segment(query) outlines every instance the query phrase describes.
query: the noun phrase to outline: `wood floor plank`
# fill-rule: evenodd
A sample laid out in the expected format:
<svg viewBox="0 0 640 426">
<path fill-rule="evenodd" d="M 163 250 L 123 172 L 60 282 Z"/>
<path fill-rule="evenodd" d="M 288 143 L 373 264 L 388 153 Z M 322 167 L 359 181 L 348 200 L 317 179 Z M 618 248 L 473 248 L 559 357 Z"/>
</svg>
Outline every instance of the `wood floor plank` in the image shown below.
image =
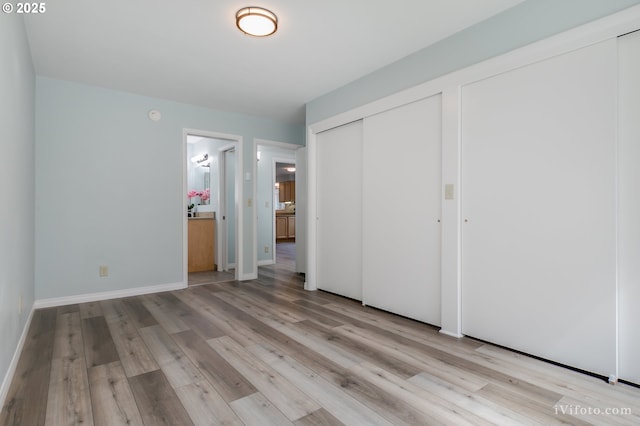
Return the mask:
<svg viewBox="0 0 640 426">
<path fill-rule="evenodd" d="M 141 416 L 145 425 L 163 425 L 172 426 L 179 425 L 184 426 L 193 424 L 188 414 L 171 386 L 164 375 L 160 370 L 156 370 L 128 378 L 134 398 L 140 411 Z"/>
<path fill-rule="evenodd" d="M 483 398 L 474 391 L 470 391 L 426 373 L 422 373 L 409 379 L 408 381 L 457 405 L 479 416 L 496 425 L 511 426 L 515 424 L 528 425 L 537 425 L 534 421 L 525 417 L 518 412 Z"/>
<path fill-rule="evenodd" d="M 104 364 L 90 368 L 88 371 L 94 420 L 96 426 L 126 425 L 137 426 L 142 426 L 143 424 L 141 416 L 123 368 L 119 361 L 107 364 Z"/>
<path fill-rule="evenodd" d="M 420 369 L 414 365 L 406 362 L 390 353 L 378 349 L 373 345 L 357 339 L 350 338 L 350 336 L 323 327 L 308 320 L 297 322 L 294 326 L 317 336 L 324 340 L 326 345 L 331 345 L 336 346 L 348 352 L 358 353 L 361 358 L 376 363 L 386 370 L 404 378 L 408 378 L 420 373 Z"/>
<path fill-rule="evenodd" d="M 112 300 L 101 301 L 101 307 L 104 313 L 115 346 L 119 355 L 119 359 L 128 377 L 136 376 L 140 374 L 147 373 L 159 369 L 159 366 L 149 352 L 146 346 L 140 337 L 138 331 L 129 319 L 123 304 L 121 300 Z"/>
<path fill-rule="evenodd" d="M 99 365 L 110 363 L 115 361 L 119 361 L 119 356 L 112 338 L 107 322 L 103 316 L 95 316 L 86 318 L 82 320 L 82 330 L 85 358 L 87 368 Z"/>
<path fill-rule="evenodd" d="M 232 291 L 222 291 L 215 293 L 216 296 L 229 303 L 244 303 L 246 308 L 252 309 L 250 308 L 260 307 L 264 310 L 286 322 L 297 322 L 308 318 L 299 312 L 295 312 L 290 309 L 283 309 L 281 305 L 267 302 L 260 297 L 253 294 L 251 290 L 247 289 L 239 289 Z"/>
<path fill-rule="evenodd" d="M 226 336 L 206 341 L 212 347 L 238 371 L 245 377 L 291 421 L 299 419 L 317 410 L 321 407 L 305 394 L 291 382 L 284 379 L 281 375 L 230 338 Z"/>
<path fill-rule="evenodd" d="M 341 422 L 325 409 L 322 408 L 302 418 L 295 421 L 294 424 L 296 426 L 339 426 L 345 424 Z"/>
<path fill-rule="evenodd" d="M 257 392 L 257 390 L 248 379 L 243 376 L 227 361 L 193 331 L 189 330 L 184 332 L 178 333 L 173 335 L 174 340 L 220 394 L 227 403 L 235 400 Z"/>
<path fill-rule="evenodd" d="M 200 372 L 170 336 L 164 330 L 161 326 L 157 325 L 143 328 L 142 327 L 139 331 L 150 352 L 162 370 L 174 389 L 186 385 L 206 380 Z"/>
<path fill-rule="evenodd" d="M 34 310 L 34 312 L 30 327 L 26 337 L 22 353 L 19 360 L 14 377 L 0 414 L 0 425 L 30 425 L 39 426 L 45 424 L 48 391 L 55 332 L 57 312 L 56 308 Z"/>
<path fill-rule="evenodd" d="M 176 333 L 189 330 L 189 327 L 176 315 L 168 309 L 165 302 L 155 294 L 140 296 L 142 303 L 162 327 L 170 334 Z"/>
<path fill-rule="evenodd" d="M 347 335 L 352 339 L 357 340 L 375 347 L 382 352 L 387 353 L 415 366 L 422 372 L 442 379 L 453 385 L 469 391 L 474 392 L 485 386 L 490 381 L 485 377 L 481 377 L 475 374 L 470 369 L 463 369 L 449 364 L 444 361 L 427 356 L 423 353 L 416 349 L 410 347 L 385 338 L 368 330 L 364 330 L 354 326 L 344 325 L 333 330 L 338 333 L 343 333 Z"/>
<path fill-rule="evenodd" d="M 557 404 L 558 401 L 548 404 L 531 398 L 526 395 L 520 394 L 509 390 L 502 386 L 491 383 L 476 393 L 478 395 L 501 405 L 516 410 L 524 415 L 528 418 L 532 419 L 540 424 L 555 424 L 588 425 L 591 423 L 581 421 L 574 417 L 561 413 L 556 413 L 553 407 Z"/>
<path fill-rule="evenodd" d="M 371 331 L 379 338 L 390 342 L 403 348 L 404 352 L 409 353 L 418 358 L 423 357 L 429 357 L 460 369 L 470 372 L 489 381 L 511 388 L 520 393 L 547 404 L 554 404 L 562 395 L 539 386 L 534 385 L 524 380 L 514 380 L 513 376 L 505 373 L 495 364 L 487 363 L 472 350 L 465 346 L 455 353 L 445 350 L 446 342 L 450 339 L 446 336 L 440 336 L 441 343 L 433 344 L 425 344 L 399 334 L 394 333 L 362 321 L 352 321 L 352 325 Z M 317 307 L 313 309 L 325 309 Z"/>
<path fill-rule="evenodd" d="M 159 324 L 153 316 L 143 304 L 140 297 L 135 296 L 133 297 L 128 297 L 121 300 L 126 309 L 129 318 L 137 328 L 141 328 Z"/>
<path fill-rule="evenodd" d="M 233 338 L 244 346 L 248 346 L 259 343 L 265 339 L 256 333 L 249 325 L 228 316 L 221 312 L 205 298 L 201 297 L 194 292 L 175 293 L 177 297 L 195 308 L 213 324 L 221 330 L 224 334 Z"/>
<path fill-rule="evenodd" d="M 231 407 L 246 425 L 251 426 L 293 426 L 293 423 L 286 418 L 286 416 L 273 406 L 269 400 L 259 393 L 255 393 L 230 403 Z"/>
<path fill-rule="evenodd" d="M 331 327 L 335 327 L 341 325 L 342 323 L 328 316 L 312 311 L 306 309 L 298 304 L 292 302 L 299 299 L 292 297 L 284 297 L 280 296 L 281 292 L 274 291 L 273 289 L 263 288 L 255 285 L 249 290 L 240 289 L 237 293 L 243 294 L 250 293 L 261 299 L 263 305 L 267 304 L 273 306 L 286 307 L 288 312 L 301 318 L 302 320 L 309 319 Z M 217 297 L 223 297 L 219 293 Z"/>
<path fill-rule="evenodd" d="M 363 424 L 371 424 L 380 425 L 391 424 L 387 420 L 343 390 L 287 355 L 277 353 L 274 349 L 256 345 L 248 348 L 255 355 L 267 363 L 280 374 L 288 380 L 293 383 L 325 409 L 339 422 L 335 424 L 343 423 L 348 425 Z"/>
<path fill-rule="evenodd" d="M 79 312 L 79 305 L 77 304 L 68 304 L 70 305 L 58 306 L 57 309 L 57 315 L 61 315 L 69 313 Z"/>
<path fill-rule="evenodd" d="M 492 424 L 470 412 L 464 410 L 433 394 L 427 396 L 422 393 L 419 387 L 376 366 L 365 362 L 351 368 L 356 375 L 368 381 L 384 390 L 397 399 L 399 404 L 407 404 L 408 408 L 419 410 L 424 417 L 420 420 L 422 424 L 451 424 L 475 426 Z"/>
<path fill-rule="evenodd" d="M 215 306 L 221 311 L 225 312 L 228 316 L 239 321 L 245 322 L 251 325 L 251 329 L 263 336 L 276 337 L 281 340 L 283 334 L 286 341 L 294 340 L 306 347 L 307 350 L 311 349 L 336 362 L 345 367 L 348 367 L 363 360 L 359 356 L 334 346 L 327 346 L 323 341 L 323 339 L 290 324 L 286 323 L 271 315 L 262 311 L 258 318 L 251 316 L 248 310 L 246 313 L 242 304 L 235 305 L 225 302 L 217 296 L 210 295 L 206 301 Z M 258 341 L 251 344 L 259 344 L 262 343 Z M 247 344 L 243 346 L 251 346 Z"/>
<path fill-rule="evenodd" d="M 343 391 L 383 417 L 393 425 L 410 424 L 419 424 L 418 419 L 424 417 L 421 413 L 402 403 L 385 391 L 369 382 L 360 378 L 345 368 L 312 350 L 304 349 L 294 349 L 279 342 L 274 342 L 274 349 L 271 349 L 277 357 L 289 356 L 307 367 L 329 382 L 334 387 Z"/>
<path fill-rule="evenodd" d="M 488 344 L 484 344 L 475 351 L 488 355 L 493 362 L 500 362 L 505 370 L 518 377 L 537 385 L 546 387 L 566 397 L 582 400 L 582 405 L 596 406 L 600 405 L 611 406 L 618 404 L 634 405 L 638 400 L 637 392 L 625 393 L 626 385 L 602 387 L 603 380 L 591 376 L 580 374 L 574 374 L 569 370 L 560 366 L 541 362 L 525 355 Z M 636 414 L 640 415 L 640 411 Z"/>
<path fill-rule="evenodd" d="M 207 380 L 201 381 L 186 385 L 176 389 L 176 393 L 184 406 L 195 425 L 219 425 L 229 426 L 236 425 L 240 426 L 244 424 L 236 414 Z"/>
<path fill-rule="evenodd" d="M 206 340 L 210 338 L 220 337 L 226 334 L 218 327 L 195 309 L 185 303 L 173 294 L 169 293 L 163 293 L 158 296 L 166 305 L 167 309 L 170 309 L 174 315 L 178 315 L 183 322 L 192 330 L 199 334 L 202 338 Z M 189 292 L 189 290 L 185 290 L 184 292 Z"/>
<path fill-rule="evenodd" d="M 88 380 L 82 340 L 79 311 L 57 315 L 55 336 L 48 393 L 48 399 L 45 425 L 61 425 L 80 424 L 93 425 L 93 419 Z"/>
<path fill-rule="evenodd" d="M 102 310 L 101 310 L 99 302 L 87 302 L 79 304 L 79 308 L 81 319 L 84 319 L 99 316 L 103 316 Z"/>
</svg>

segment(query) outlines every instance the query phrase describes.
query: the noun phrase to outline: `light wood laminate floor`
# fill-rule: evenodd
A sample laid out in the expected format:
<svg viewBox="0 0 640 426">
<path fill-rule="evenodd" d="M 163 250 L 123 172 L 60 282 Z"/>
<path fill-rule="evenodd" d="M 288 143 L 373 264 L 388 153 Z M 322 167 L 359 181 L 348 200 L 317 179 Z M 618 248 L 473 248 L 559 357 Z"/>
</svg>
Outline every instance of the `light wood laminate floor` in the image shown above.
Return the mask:
<svg viewBox="0 0 640 426">
<path fill-rule="evenodd" d="M 640 389 L 620 384 L 613 386 L 601 380 L 470 339 L 457 339 L 441 335 L 436 328 L 363 306 L 357 302 L 322 292 L 305 292 L 301 276 L 292 273 L 291 258 L 284 249 L 282 262 L 260 269 L 258 281 L 206 284 L 178 291 L 36 310 L 11 388 L 0 416 L 0 425 L 191 425 L 294 425 L 555 424 L 640 425 Z"/>
</svg>

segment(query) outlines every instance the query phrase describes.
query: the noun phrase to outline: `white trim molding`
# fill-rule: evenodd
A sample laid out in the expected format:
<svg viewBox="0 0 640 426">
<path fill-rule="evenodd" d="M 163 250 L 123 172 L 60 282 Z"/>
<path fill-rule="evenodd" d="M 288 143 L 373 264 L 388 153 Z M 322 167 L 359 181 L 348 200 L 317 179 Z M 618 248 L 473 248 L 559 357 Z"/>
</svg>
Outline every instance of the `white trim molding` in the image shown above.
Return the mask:
<svg viewBox="0 0 640 426">
<path fill-rule="evenodd" d="M 32 306 L 26 321 L 24 327 L 10 363 L 0 388 L 0 407 L 4 407 L 9 390 L 16 371 L 17 367 L 26 339 L 32 320 L 35 308 Z"/>
<path fill-rule="evenodd" d="M 104 292 L 90 293 L 77 295 L 43 299 L 39 299 L 34 302 L 34 309 L 62 306 L 72 304 L 100 301 L 104 300 L 148 294 L 176 290 L 184 289 L 188 287 L 186 282 L 173 283 L 150 286 L 130 288 Z"/>
</svg>

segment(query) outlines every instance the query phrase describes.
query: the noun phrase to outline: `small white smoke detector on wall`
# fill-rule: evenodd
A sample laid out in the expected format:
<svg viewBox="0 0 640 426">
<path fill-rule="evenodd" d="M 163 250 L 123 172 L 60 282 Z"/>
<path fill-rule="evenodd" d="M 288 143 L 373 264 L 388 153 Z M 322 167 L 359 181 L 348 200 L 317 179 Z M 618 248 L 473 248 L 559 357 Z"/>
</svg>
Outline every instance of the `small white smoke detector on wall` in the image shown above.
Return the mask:
<svg viewBox="0 0 640 426">
<path fill-rule="evenodd" d="M 153 109 L 148 112 L 148 115 L 149 119 L 156 122 L 160 120 L 161 118 L 161 113 L 157 110 Z"/>
</svg>

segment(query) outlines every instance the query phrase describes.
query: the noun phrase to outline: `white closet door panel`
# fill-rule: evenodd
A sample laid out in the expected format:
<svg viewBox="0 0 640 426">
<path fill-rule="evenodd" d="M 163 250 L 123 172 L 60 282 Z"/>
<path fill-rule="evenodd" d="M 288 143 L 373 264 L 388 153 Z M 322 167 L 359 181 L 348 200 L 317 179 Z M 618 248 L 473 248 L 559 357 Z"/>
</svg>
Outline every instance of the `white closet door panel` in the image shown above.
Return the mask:
<svg viewBox="0 0 640 426">
<path fill-rule="evenodd" d="M 440 325 L 440 285 L 441 233 L 439 220 L 441 212 L 441 184 L 442 142 L 441 131 L 442 115 L 441 96 L 438 95 L 369 117 L 364 120 L 363 167 L 363 303 L 432 324 Z"/>
<path fill-rule="evenodd" d="M 618 230 L 619 242 L 619 377 L 640 384 L 640 310 L 638 306 L 640 299 L 640 31 L 619 39 L 619 161 L 619 226 Z"/>
<path fill-rule="evenodd" d="M 537 63 L 465 86 L 462 91 L 462 197 L 463 210 L 462 275 L 463 333 L 586 370 L 606 375 L 615 373 L 616 345 L 615 315 L 616 257 L 615 135 L 616 123 L 616 42 L 611 40 Z"/>
<path fill-rule="evenodd" d="M 362 121 L 358 121 L 320 133 L 317 138 L 317 288 L 359 300 L 362 299 L 362 127 Z"/>
</svg>

